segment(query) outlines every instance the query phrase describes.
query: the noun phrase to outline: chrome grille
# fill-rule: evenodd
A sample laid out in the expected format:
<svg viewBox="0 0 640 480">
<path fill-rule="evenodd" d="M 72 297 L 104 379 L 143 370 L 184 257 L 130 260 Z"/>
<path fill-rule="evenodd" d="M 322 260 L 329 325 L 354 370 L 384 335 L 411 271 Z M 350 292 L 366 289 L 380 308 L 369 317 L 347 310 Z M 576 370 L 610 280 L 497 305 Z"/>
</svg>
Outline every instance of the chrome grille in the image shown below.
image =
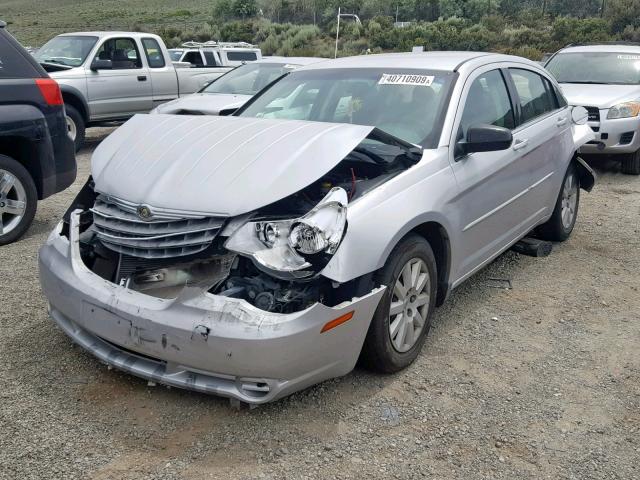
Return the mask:
<svg viewBox="0 0 640 480">
<path fill-rule="evenodd" d="M 119 253 L 147 259 L 170 258 L 194 254 L 202 251 L 208 247 L 219 232 L 225 221 L 224 217 L 188 216 L 181 216 L 176 212 L 158 212 L 152 209 L 152 217 L 148 220 L 143 220 L 135 213 L 138 206 L 102 195 L 99 195 L 92 209 L 93 215 L 93 229 L 104 246 Z"/>
</svg>

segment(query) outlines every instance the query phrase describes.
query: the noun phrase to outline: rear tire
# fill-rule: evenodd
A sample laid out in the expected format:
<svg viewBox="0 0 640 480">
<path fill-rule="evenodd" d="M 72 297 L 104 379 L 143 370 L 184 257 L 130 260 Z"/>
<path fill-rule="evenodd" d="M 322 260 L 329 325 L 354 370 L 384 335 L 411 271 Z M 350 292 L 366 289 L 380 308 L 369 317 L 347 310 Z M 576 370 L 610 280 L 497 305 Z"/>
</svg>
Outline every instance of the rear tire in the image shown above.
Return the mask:
<svg viewBox="0 0 640 480">
<path fill-rule="evenodd" d="M 540 239 L 557 242 L 562 242 L 568 239 L 572 232 L 577 218 L 579 204 L 580 190 L 580 181 L 575 163 L 572 161 L 567 170 L 551 217 L 545 224 L 539 226 L 536 233 Z"/>
<path fill-rule="evenodd" d="M 85 138 L 85 123 L 84 119 L 77 109 L 69 104 L 65 104 L 67 125 L 70 136 L 74 142 L 75 146 L 75 151 L 78 152 L 83 146 Z"/>
<path fill-rule="evenodd" d="M 0 154 L 0 245 L 5 245 L 14 242 L 24 234 L 31 224 L 35 215 L 37 207 L 37 192 L 34 181 L 28 171 L 18 161 Z"/>
<path fill-rule="evenodd" d="M 630 154 L 624 156 L 621 163 L 621 169 L 622 173 L 630 175 L 640 175 L 640 150 L 638 150 Z"/>
<path fill-rule="evenodd" d="M 361 355 L 363 365 L 378 372 L 389 373 L 397 372 L 411 364 L 419 354 L 430 329 L 431 318 L 436 299 L 437 269 L 434 254 L 428 242 L 422 237 L 412 233 L 404 239 L 394 248 L 385 265 L 375 276 L 376 283 L 387 287 L 372 319 Z"/>
</svg>

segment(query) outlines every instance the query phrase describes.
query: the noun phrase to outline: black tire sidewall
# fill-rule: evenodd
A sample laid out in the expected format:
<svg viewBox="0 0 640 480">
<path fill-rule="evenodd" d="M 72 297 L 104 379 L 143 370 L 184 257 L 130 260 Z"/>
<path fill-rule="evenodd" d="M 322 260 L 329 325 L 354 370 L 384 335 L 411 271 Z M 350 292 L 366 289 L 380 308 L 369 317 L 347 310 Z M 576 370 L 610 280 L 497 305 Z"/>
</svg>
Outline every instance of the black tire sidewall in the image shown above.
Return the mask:
<svg viewBox="0 0 640 480">
<path fill-rule="evenodd" d="M 83 118 L 77 110 L 72 105 L 65 104 L 65 108 L 66 114 L 75 123 L 76 127 L 76 137 L 74 141 L 75 145 L 75 151 L 78 152 L 84 143 L 85 135 L 85 123 Z"/>
<path fill-rule="evenodd" d="M 385 265 L 375 276 L 376 284 L 387 286 L 386 290 L 375 312 L 371 322 L 363 350 L 362 360 L 365 365 L 374 370 L 386 373 L 392 373 L 400 370 L 411 364 L 420 352 L 430 330 L 432 313 L 435 306 L 437 286 L 437 269 L 434 254 L 428 242 L 418 235 L 410 235 L 404 239 L 395 247 Z M 406 352 L 398 352 L 393 346 L 389 333 L 389 312 L 393 289 L 395 282 L 406 263 L 414 258 L 420 258 L 425 262 L 430 276 L 430 301 L 423 329 L 419 338 L 411 349 Z"/>
<path fill-rule="evenodd" d="M 4 235 L 0 234 L 0 245 L 5 245 L 13 242 L 20 238 L 27 230 L 31 224 L 36 213 L 38 196 L 35 184 L 31 176 L 24 166 L 12 158 L 4 155 L 0 154 L 0 168 L 8 171 L 18 179 L 22 184 L 25 190 L 27 198 L 27 203 L 25 213 L 19 224 L 9 233 Z"/>
<path fill-rule="evenodd" d="M 627 155 L 623 158 L 621 168 L 622 173 L 629 175 L 640 175 L 640 150 L 635 152 Z"/>
<path fill-rule="evenodd" d="M 574 228 L 578 214 L 580 202 L 580 182 L 575 163 L 572 161 L 568 168 L 562 181 L 551 218 L 544 224 L 539 227 L 538 232 L 538 236 L 545 240 L 563 242 L 569 238 Z M 573 175 L 577 186 L 577 196 L 575 214 L 570 227 L 565 227 L 562 220 L 562 197 L 566 180 L 569 175 Z"/>
</svg>

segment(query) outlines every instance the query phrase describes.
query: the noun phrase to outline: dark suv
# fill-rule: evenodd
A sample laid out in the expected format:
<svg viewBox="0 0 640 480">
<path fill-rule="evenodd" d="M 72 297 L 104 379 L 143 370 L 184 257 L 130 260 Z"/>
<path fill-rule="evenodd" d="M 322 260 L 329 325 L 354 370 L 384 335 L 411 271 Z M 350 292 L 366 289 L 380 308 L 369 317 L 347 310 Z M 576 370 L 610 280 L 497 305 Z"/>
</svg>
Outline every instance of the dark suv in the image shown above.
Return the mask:
<svg viewBox="0 0 640 480">
<path fill-rule="evenodd" d="M 6 30 L 6 24 L 0 20 L 0 245 L 8 244 L 18 239 L 28 228 L 34 217 L 38 201 L 63 190 L 74 182 L 76 175 L 76 164 L 73 143 L 68 134 L 63 101 L 59 86 L 15 39 Z"/>
</svg>

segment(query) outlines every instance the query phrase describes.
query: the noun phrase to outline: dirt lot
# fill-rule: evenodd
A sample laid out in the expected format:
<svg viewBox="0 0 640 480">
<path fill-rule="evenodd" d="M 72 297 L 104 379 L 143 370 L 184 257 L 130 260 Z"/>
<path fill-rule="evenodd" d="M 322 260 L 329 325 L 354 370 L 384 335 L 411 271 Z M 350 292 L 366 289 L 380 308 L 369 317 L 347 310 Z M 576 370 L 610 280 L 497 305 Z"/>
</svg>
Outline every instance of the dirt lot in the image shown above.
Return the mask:
<svg viewBox="0 0 640 480">
<path fill-rule="evenodd" d="M 110 370 L 76 347 L 47 319 L 46 304 L 40 293 L 36 264 L 38 249 L 88 175 L 90 153 L 103 132 L 93 130 L 93 142 L 79 155 L 80 173 L 73 188 L 41 204 L 34 225 L 23 240 L 0 251 L 0 479 L 79 478 L 110 479 L 290 478 L 579 479 L 640 479 L 640 192 L 640 179 L 621 175 L 614 164 L 597 164 L 601 179 L 594 193 L 582 195 L 581 212 L 573 237 L 543 260 L 507 253 L 453 294 L 434 319 L 435 326 L 418 361 L 408 370 L 393 376 L 374 375 L 361 370 L 255 410 L 233 411 L 226 400 L 162 387 L 148 387 L 144 381 Z M 505 279 L 510 279 L 513 289 L 503 289 Z"/>
</svg>

